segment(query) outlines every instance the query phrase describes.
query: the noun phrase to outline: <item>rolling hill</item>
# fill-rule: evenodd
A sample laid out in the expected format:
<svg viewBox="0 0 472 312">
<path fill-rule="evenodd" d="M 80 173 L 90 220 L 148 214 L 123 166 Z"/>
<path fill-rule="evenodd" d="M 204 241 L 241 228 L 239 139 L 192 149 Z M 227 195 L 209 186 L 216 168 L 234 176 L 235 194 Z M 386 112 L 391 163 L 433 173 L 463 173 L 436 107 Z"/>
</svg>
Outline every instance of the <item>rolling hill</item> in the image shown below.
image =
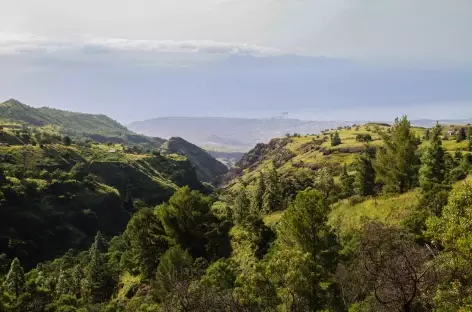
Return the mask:
<svg viewBox="0 0 472 312">
<path fill-rule="evenodd" d="M 368 123 L 363 125 L 339 127 L 338 129 L 327 129 L 316 135 L 299 135 L 273 139 L 268 143 L 259 143 L 247 153 L 235 164 L 235 168 L 225 178 L 230 187 L 237 188 L 243 179 L 246 184 L 256 180 L 260 172 L 264 172 L 273 167 L 277 169 L 281 176 L 289 177 L 299 174 L 307 174 L 312 175 L 321 168 L 330 167 L 335 176 L 339 175 L 344 164 L 348 166 L 353 163 L 359 153 L 365 149 L 367 145 L 371 147 L 378 147 L 383 144 L 379 132 L 388 130 L 390 126 L 384 123 Z M 443 125 L 443 139 L 442 144 L 446 151 L 452 154 L 456 152 L 469 153 L 466 141 L 458 142 L 452 137 L 448 135 L 448 131 L 455 131 L 466 125 Z M 330 136 L 337 130 L 341 139 L 341 144 L 333 147 L 330 143 Z M 368 134 L 373 139 L 368 143 L 356 141 L 356 136 L 360 134 Z M 421 138 L 424 137 L 427 129 L 422 127 L 413 127 L 413 131 Z"/>
<path fill-rule="evenodd" d="M 8 121 L 40 127 L 49 126 L 55 126 L 60 134 L 69 136 L 75 139 L 89 139 L 103 143 L 109 142 L 116 143 L 122 143 L 130 145 L 137 145 L 146 148 L 157 148 L 166 140 L 155 137 L 148 137 L 134 133 L 116 121 L 104 115 L 97 115 L 65 111 L 46 107 L 36 108 L 26 105 L 14 99 L 10 99 L 0 104 L 0 119 L 6 122 Z"/>
<path fill-rule="evenodd" d="M 167 141 L 157 137 L 150 137 L 134 133 L 116 121 L 104 115 L 96 115 L 64 111 L 45 107 L 35 108 L 13 99 L 0 103 L 0 125 L 7 126 L 0 139 L 0 143 L 19 144 L 28 142 L 23 142 L 20 134 L 23 126 L 34 128 L 33 138 L 40 133 L 61 136 L 70 136 L 73 140 L 80 141 L 91 140 L 98 143 L 119 144 L 149 150 L 158 149 Z M 229 170 L 224 165 L 202 149 L 179 138 L 166 143 L 163 149 L 167 154 L 178 153 L 187 156 L 189 160 L 196 169 L 199 177 L 202 181 L 210 182 L 220 175 L 224 174 Z"/>
</svg>

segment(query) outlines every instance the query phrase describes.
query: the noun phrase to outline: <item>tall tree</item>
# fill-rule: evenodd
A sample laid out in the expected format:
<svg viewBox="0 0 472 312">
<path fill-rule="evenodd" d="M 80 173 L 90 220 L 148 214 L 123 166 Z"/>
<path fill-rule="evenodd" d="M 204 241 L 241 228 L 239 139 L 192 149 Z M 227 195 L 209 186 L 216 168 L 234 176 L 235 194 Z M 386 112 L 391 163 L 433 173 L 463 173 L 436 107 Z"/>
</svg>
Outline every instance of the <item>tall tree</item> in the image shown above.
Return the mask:
<svg viewBox="0 0 472 312">
<path fill-rule="evenodd" d="M 128 224 L 124 234 L 125 240 L 131 247 L 128 254 L 133 258 L 135 263 L 139 266 L 139 269 L 144 278 L 151 278 L 159 263 L 160 256 L 166 251 L 170 244 L 170 243 L 159 216 L 152 210 L 148 208 L 143 208 L 134 214 Z"/>
<path fill-rule="evenodd" d="M 107 261 L 105 251 L 106 253 L 106 241 L 100 232 L 97 232 L 94 243 L 92 245 L 89 251 L 89 256 L 90 260 L 88 265 L 86 279 L 86 289 L 89 299 L 92 303 L 101 302 L 107 299 L 111 295 L 110 282 L 110 278 L 108 272 Z"/>
<path fill-rule="evenodd" d="M 360 154 L 354 164 L 355 171 L 354 180 L 354 191 L 356 195 L 363 196 L 367 196 L 374 195 L 375 191 L 375 182 L 376 176 L 375 171 L 373 165 L 373 150 L 367 149 Z"/>
<path fill-rule="evenodd" d="M 11 263 L 10 268 L 5 278 L 3 285 L 6 288 L 7 292 L 17 297 L 23 292 L 25 285 L 25 278 L 23 269 L 18 258 L 15 258 Z"/>
<path fill-rule="evenodd" d="M 327 219 L 330 208 L 324 197 L 319 191 L 312 189 L 308 189 L 298 193 L 295 199 L 286 210 L 280 222 L 279 235 L 279 242 L 286 248 L 295 249 L 308 254 L 308 259 L 303 260 L 304 265 L 310 265 L 310 276 L 309 289 L 305 290 L 304 295 L 309 303 L 310 311 L 314 311 L 321 303 L 327 292 L 320 287 L 320 282 L 325 281 L 334 273 L 337 261 L 337 243 L 333 232 L 327 224 Z"/>
<path fill-rule="evenodd" d="M 251 202 L 251 212 L 255 214 L 259 214 L 262 211 L 263 207 L 263 197 L 266 189 L 265 180 L 263 173 L 260 173 L 259 179 L 254 191 L 253 194 Z"/>
<path fill-rule="evenodd" d="M 235 222 L 235 223 L 240 224 L 244 223 L 244 222 L 249 215 L 250 213 L 250 207 L 251 203 L 247 195 L 247 192 L 245 188 L 244 188 L 239 191 L 239 192 L 234 201 L 233 208 L 233 218 Z"/>
<path fill-rule="evenodd" d="M 269 213 L 278 210 L 282 208 L 282 188 L 279 176 L 276 169 L 272 168 L 267 175 L 267 182 L 265 192 L 263 198 L 263 213 Z"/>
<path fill-rule="evenodd" d="M 229 246 L 228 229 L 227 230 L 228 223 L 220 220 L 214 215 L 210 209 L 210 199 L 197 191 L 193 191 L 188 187 L 183 187 L 176 191 L 170 199 L 168 204 L 163 204 L 157 208 L 167 234 L 171 238 L 177 243 L 188 251 L 195 258 L 203 257 L 210 259 L 223 256 L 227 254 Z"/>
<path fill-rule="evenodd" d="M 341 184 L 341 196 L 339 197 L 346 198 L 352 196 L 354 193 L 354 177 L 350 175 L 349 174 L 347 170 L 347 166 L 348 165 L 344 164 L 340 178 Z"/>
<path fill-rule="evenodd" d="M 56 296 L 58 297 L 62 297 L 60 296 L 64 295 L 72 294 L 74 291 L 73 287 L 74 285 L 72 278 L 67 270 L 61 269 L 58 276 L 57 283 L 55 288 Z"/>
<path fill-rule="evenodd" d="M 446 168 L 444 156 L 445 152 L 442 146 L 441 134 L 442 128 L 437 122 L 437 126 L 433 128 L 431 132 L 429 141 L 423 147 L 421 158 L 421 166 L 419 172 L 420 176 L 419 179 L 420 185 L 424 192 L 432 190 L 435 185 L 441 184 L 445 181 Z"/>
<path fill-rule="evenodd" d="M 381 133 L 385 145 L 377 151 L 376 160 L 374 164 L 377 176 L 377 180 L 383 183 L 386 191 L 391 192 L 404 192 L 415 186 L 418 180 L 419 157 L 416 153 L 418 146 L 418 141 L 411 129 L 411 125 L 406 116 L 404 116 L 400 119 L 396 119 L 392 127 L 391 136 Z"/>
</svg>

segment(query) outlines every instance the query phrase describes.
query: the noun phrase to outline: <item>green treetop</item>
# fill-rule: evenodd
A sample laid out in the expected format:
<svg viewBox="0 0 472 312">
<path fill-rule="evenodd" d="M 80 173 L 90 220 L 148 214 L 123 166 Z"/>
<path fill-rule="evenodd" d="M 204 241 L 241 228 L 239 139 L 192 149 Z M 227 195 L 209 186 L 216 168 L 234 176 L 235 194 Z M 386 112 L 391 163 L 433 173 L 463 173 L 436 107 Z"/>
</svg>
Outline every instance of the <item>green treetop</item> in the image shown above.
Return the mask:
<svg viewBox="0 0 472 312">
<path fill-rule="evenodd" d="M 336 146 L 341 144 L 342 143 L 340 137 L 339 138 L 339 134 L 336 130 L 335 133 L 332 135 L 331 140 L 331 146 Z"/>
<path fill-rule="evenodd" d="M 18 258 L 15 258 L 11 263 L 10 268 L 5 278 L 3 285 L 6 288 L 7 292 L 17 297 L 22 293 L 25 286 L 25 278 L 23 269 Z"/>
<path fill-rule="evenodd" d="M 354 181 L 354 191 L 356 195 L 363 196 L 367 196 L 374 195 L 375 191 L 375 180 L 376 176 L 375 171 L 373 165 L 373 153 L 368 149 L 359 155 L 354 163 L 355 170 Z"/>
<path fill-rule="evenodd" d="M 442 146 L 441 134 L 442 128 L 438 123 L 435 128 L 432 129 L 429 141 L 425 145 L 422 151 L 421 160 L 421 166 L 419 172 L 420 175 L 419 180 L 421 188 L 425 191 L 431 190 L 434 185 L 441 184 L 445 181 L 446 168 L 444 156 L 445 152 Z"/>
<path fill-rule="evenodd" d="M 384 146 L 378 150 L 376 160 L 374 165 L 377 175 L 377 180 L 383 183 L 386 191 L 391 192 L 404 192 L 410 189 L 416 185 L 418 178 L 419 159 L 416 153 L 418 148 L 418 141 L 411 129 L 411 125 L 406 116 L 404 116 L 400 119 L 396 119 L 391 132 L 390 136 L 384 133 L 381 134 L 384 142 Z"/>
</svg>

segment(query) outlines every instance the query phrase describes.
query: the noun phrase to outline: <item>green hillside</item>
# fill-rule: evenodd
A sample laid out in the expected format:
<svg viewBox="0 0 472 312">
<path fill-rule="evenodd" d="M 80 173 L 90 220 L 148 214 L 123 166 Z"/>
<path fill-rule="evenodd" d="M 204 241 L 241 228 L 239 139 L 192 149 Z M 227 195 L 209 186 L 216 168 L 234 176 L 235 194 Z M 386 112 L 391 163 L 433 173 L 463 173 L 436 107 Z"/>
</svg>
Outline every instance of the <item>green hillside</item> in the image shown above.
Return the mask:
<svg viewBox="0 0 472 312">
<path fill-rule="evenodd" d="M 11 99 L 0 104 L 0 122 L 5 124 L 14 123 L 24 124 L 39 127 L 54 126 L 59 133 L 63 135 L 67 135 L 74 139 L 89 139 L 103 143 L 109 142 L 116 143 L 122 143 L 130 145 L 137 145 L 146 148 L 158 148 L 165 140 L 160 138 L 148 137 L 134 133 L 116 121 L 104 115 L 98 115 L 79 113 L 60 110 L 46 107 L 36 108 L 23 104 L 16 100 Z"/>
<path fill-rule="evenodd" d="M 341 127 L 337 129 L 327 129 L 317 135 L 299 135 L 273 139 L 267 144 L 260 143 L 242 157 L 240 161 L 236 163 L 235 168 L 227 177 L 227 183 L 230 188 L 238 188 L 241 181 L 250 184 L 256 180 L 261 173 L 266 172 L 270 169 L 275 167 L 281 176 L 290 178 L 299 175 L 313 175 L 321 168 L 330 168 L 331 172 L 335 177 L 339 175 L 344 164 L 349 168 L 358 155 L 368 147 L 375 148 L 383 145 L 383 143 L 379 133 L 383 132 L 388 133 L 390 126 L 383 124 L 370 124 Z M 447 125 L 442 127 L 442 145 L 451 156 L 458 152 L 465 154 L 472 154 L 468 147 L 467 139 L 456 143 L 455 135 L 448 135 L 450 131 L 457 132 L 461 127 L 466 129 L 467 125 Z M 413 127 L 412 129 L 419 139 L 424 139 L 427 128 Z M 337 131 L 342 142 L 335 146 L 331 146 L 330 137 Z M 360 141 L 358 136 L 364 136 L 369 135 L 371 139 L 366 142 Z"/>
<path fill-rule="evenodd" d="M 227 167 L 208 153 L 197 146 L 186 141 L 178 137 L 172 137 L 161 146 L 161 151 L 166 154 L 176 154 L 185 155 L 189 160 L 195 166 L 198 178 L 202 181 L 211 182 L 217 177 L 222 175 L 228 172 Z"/>
<path fill-rule="evenodd" d="M 255 311 L 409 312 L 450 311 L 470 311 L 472 294 L 471 270 L 472 258 L 471 217 L 472 213 L 472 127 L 466 125 L 426 128 L 413 127 L 404 116 L 391 124 L 370 124 L 327 130 L 318 135 L 277 138 L 266 144 L 259 144 L 241 159 L 236 169 L 229 173 L 221 189 L 208 189 L 197 180 L 198 168 L 190 161 L 212 168 L 213 158 L 204 163 L 198 149 L 179 138 L 171 138 L 160 150 L 147 153 L 120 144 L 74 143 L 43 128 L 34 137 L 23 128 L 17 133 L 14 125 L 4 126 L 5 140 L 23 142 L 0 145 L 0 281 L 0 307 L 2 311 L 173 311 Z"/>
<path fill-rule="evenodd" d="M 0 144 L 0 250 L 9 257 L 19 257 L 27 266 L 33 266 L 40 261 L 48 260 L 67 251 L 71 248 L 80 249 L 87 247 L 98 230 L 109 236 L 117 235 L 123 231 L 132 214 L 141 205 L 157 205 L 168 199 L 179 187 L 187 185 L 194 189 L 206 191 L 205 187 L 199 181 L 193 166 L 185 156 L 162 155 L 157 152 L 146 154 L 118 144 L 103 144 L 96 142 L 84 144 L 65 144 L 62 138 L 53 136 L 48 144 L 27 144 L 23 142 L 14 145 L 17 141 L 9 139 L 9 144 Z M 9 130 L 4 128 L 0 132 L 0 137 L 10 137 Z M 31 137 L 32 133 L 23 133 L 19 137 Z"/>
</svg>

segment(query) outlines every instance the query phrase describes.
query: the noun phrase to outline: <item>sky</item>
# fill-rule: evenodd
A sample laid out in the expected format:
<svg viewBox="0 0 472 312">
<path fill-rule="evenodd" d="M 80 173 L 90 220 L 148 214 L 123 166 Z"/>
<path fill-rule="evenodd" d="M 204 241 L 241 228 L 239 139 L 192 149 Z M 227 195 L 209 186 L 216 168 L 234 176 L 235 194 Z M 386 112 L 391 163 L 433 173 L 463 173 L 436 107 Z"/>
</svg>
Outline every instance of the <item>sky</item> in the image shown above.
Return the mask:
<svg viewBox="0 0 472 312">
<path fill-rule="evenodd" d="M 293 118 L 332 120 L 390 119 L 403 113 L 416 118 L 472 118 L 472 1 L 468 0 L 136 0 L 93 0 L 70 1 L 58 0 L 0 0 L 0 99 L 14 98 L 33 106 L 46 106 L 77 111 L 106 114 L 124 123 L 162 116 L 204 116 L 271 117 L 286 112 Z"/>
</svg>

